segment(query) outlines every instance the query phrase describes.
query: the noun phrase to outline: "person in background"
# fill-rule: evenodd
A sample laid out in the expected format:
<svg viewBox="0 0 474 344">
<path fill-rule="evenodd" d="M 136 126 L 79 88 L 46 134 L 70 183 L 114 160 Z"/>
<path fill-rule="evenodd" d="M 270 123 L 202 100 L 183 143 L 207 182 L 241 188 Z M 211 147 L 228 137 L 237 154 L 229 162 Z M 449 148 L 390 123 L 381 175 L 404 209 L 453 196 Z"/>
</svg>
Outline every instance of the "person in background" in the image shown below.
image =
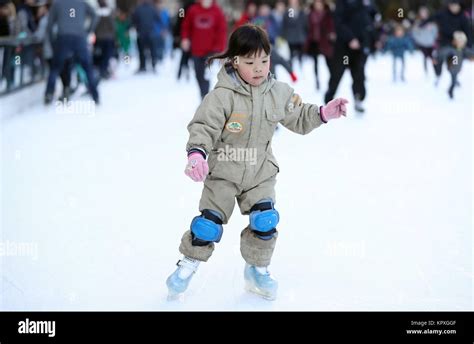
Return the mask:
<svg viewBox="0 0 474 344">
<path fill-rule="evenodd" d="M 32 8 L 35 4 L 35 0 L 21 0 L 16 12 L 17 14 L 17 19 L 19 23 L 19 32 L 24 35 L 30 35 L 36 31 L 36 26 L 35 17 Z"/>
<path fill-rule="evenodd" d="M 255 2 L 253 1 L 248 1 L 246 4 L 245 9 L 240 18 L 236 22 L 234 28 L 234 30 L 241 26 L 242 26 L 252 21 L 255 17 L 257 13 L 257 6 Z"/>
<path fill-rule="evenodd" d="M 18 33 L 19 29 L 18 21 L 16 17 L 16 8 L 11 0 L 0 0 L 0 37 L 14 36 Z"/>
<path fill-rule="evenodd" d="M 190 64 L 191 54 L 190 50 L 184 51 L 181 47 L 181 39 L 182 25 L 185 16 L 190 6 L 194 4 L 194 0 L 185 0 L 182 4 L 181 8 L 182 12 L 176 15 L 173 27 L 173 47 L 181 50 L 181 54 L 177 76 L 177 80 L 180 80 L 183 73 L 186 75 L 186 79 L 189 80 L 190 76 Z"/>
<path fill-rule="evenodd" d="M 277 0 L 271 14 L 272 15 L 277 28 L 278 35 L 282 35 L 282 30 L 284 18 L 286 16 L 287 12 L 286 2 L 283 0 Z"/>
<path fill-rule="evenodd" d="M 18 35 L 19 29 L 18 20 L 16 20 L 16 10 L 14 5 L 11 0 L 0 0 L 0 37 L 10 37 Z M 3 53 L 0 57 L 2 59 L 0 75 L 0 82 L 5 80 L 7 90 L 11 89 L 14 85 L 15 77 L 15 68 L 13 63 L 14 55 L 14 49 L 3 49 Z"/>
<path fill-rule="evenodd" d="M 202 100 L 209 91 L 210 83 L 205 74 L 206 60 L 212 55 L 224 51 L 226 45 L 227 33 L 227 26 L 225 17 L 221 9 L 214 0 L 200 0 L 195 4 L 190 6 L 185 16 L 182 26 L 181 39 L 182 37 L 181 46 L 184 52 L 190 51 L 194 65 L 196 77 L 199 87 Z"/>
<path fill-rule="evenodd" d="M 43 42 L 42 47 L 43 58 L 50 71 L 53 67 L 53 48 L 51 42 L 50 37 L 47 33 L 47 29 L 49 13 L 49 7 L 47 1 L 37 2 L 37 12 L 36 10 L 37 22 L 38 22 L 36 31 L 33 33 L 33 37 L 38 41 Z M 71 89 L 70 87 L 71 79 L 72 59 L 70 58 L 66 60 L 62 69 L 60 72 L 60 77 L 62 84 L 63 88 L 63 92 L 61 97 L 64 101 L 68 101 L 71 94 Z"/>
<path fill-rule="evenodd" d="M 400 24 L 396 24 L 393 35 L 389 37 L 384 47 L 384 51 L 392 53 L 393 59 L 392 69 L 393 73 L 393 81 L 396 82 L 397 80 L 397 61 L 400 61 L 401 66 L 400 75 L 400 79 L 403 83 L 405 80 L 405 53 L 408 51 L 413 52 L 413 44 L 410 38 L 406 35 L 404 27 Z"/>
<path fill-rule="evenodd" d="M 306 15 L 300 7 L 300 0 L 289 0 L 289 6 L 283 18 L 281 33 L 281 36 L 288 42 L 290 49 L 290 62 L 293 67 L 293 60 L 296 56 L 302 69 L 303 46 L 306 40 L 307 32 L 307 19 Z"/>
<path fill-rule="evenodd" d="M 266 31 L 269 37 L 270 44 L 275 47 L 276 40 L 280 33 L 278 30 L 278 26 L 272 13 L 271 6 L 267 3 L 262 3 L 258 9 L 258 15 L 252 21 L 252 23 L 261 27 Z M 288 73 L 292 81 L 295 82 L 297 81 L 297 77 L 291 65 L 290 61 L 288 61 L 277 52 L 276 49 L 271 49 L 271 59 L 270 72 L 276 76 L 276 66 L 281 65 Z"/>
<path fill-rule="evenodd" d="M 324 0 L 314 0 L 308 16 L 308 35 L 305 44 L 305 51 L 314 58 L 314 67 L 316 83 L 316 89 L 320 90 L 320 83 L 318 69 L 318 57 L 321 53 L 324 56 L 328 69 L 331 75 L 332 63 L 332 59 L 334 52 L 334 44 L 336 37 L 335 27 L 333 17 L 329 7 Z"/>
<path fill-rule="evenodd" d="M 99 97 L 96 80 L 94 76 L 92 64 L 92 56 L 88 49 L 87 38 L 94 32 L 98 18 L 93 8 L 85 0 L 60 0 L 54 2 L 49 13 L 47 32 L 52 43 L 54 53 L 52 67 L 49 74 L 44 100 L 46 104 L 50 104 L 53 100 L 56 78 L 62 70 L 67 59 L 72 55 L 83 69 L 87 77 L 87 86 L 90 94 L 95 103 L 99 103 Z M 74 21 L 70 18 L 71 9 L 74 9 Z M 90 24 L 86 27 L 87 19 Z M 57 35 L 53 34 L 56 30 Z"/>
<path fill-rule="evenodd" d="M 140 63 L 138 73 L 145 72 L 147 67 L 147 52 L 150 55 L 153 72 L 156 72 L 155 66 L 156 68 L 157 57 L 155 26 L 157 22 L 160 22 L 160 18 L 155 6 L 152 4 L 151 0 L 139 0 L 138 5 L 132 15 L 132 24 L 135 28 L 137 32 L 137 42 L 139 53 L 139 57 Z"/>
<path fill-rule="evenodd" d="M 468 47 L 472 46 L 472 26 L 466 14 L 462 12 L 461 1 L 459 0 L 445 0 L 446 7 L 422 22 L 421 27 L 431 22 L 438 24 L 439 34 L 436 50 L 436 54 L 445 47 L 451 47 L 453 39 L 454 32 L 459 31 L 463 32 L 466 35 Z M 435 72 L 437 77 L 435 83 L 437 86 L 442 72 L 443 60 L 438 60 L 435 65 Z"/>
<path fill-rule="evenodd" d="M 111 8 L 107 4 L 106 0 L 98 0 L 99 7 L 98 12 L 99 20 L 95 31 L 96 39 L 95 49 L 99 51 L 98 58 L 98 64 L 100 76 L 103 79 L 107 79 L 110 77 L 109 62 L 115 51 L 115 41 L 116 31 L 114 14 Z"/>
<path fill-rule="evenodd" d="M 438 27 L 434 22 L 430 22 L 423 26 L 420 25 L 423 21 L 429 18 L 429 9 L 425 6 L 421 6 L 418 11 L 418 17 L 413 26 L 412 31 L 412 36 L 415 43 L 422 53 L 423 55 L 423 64 L 425 75 L 428 71 L 428 60 L 432 61 L 432 56 L 438 35 Z"/>
<path fill-rule="evenodd" d="M 166 42 L 168 37 L 170 33 L 170 17 L 168 12 L 164 4 L 163 0 L 156 0 L 155 5 L 159 15 L 160 20 L 155 23 L 155 31 L 157 55 L 157 59 L 160 63 L 163 60 L 165 52 Z"/>
<path fill-rule="evenodd" d="M 446 61 L 448 71 L 451 77 L 451 84 L 448 90 L 448 94 L 451 99 L 455 98 L 454 97 L 454 90 L 456 86 L 461 86 L 458 82 L 458 76 L 461 70 L 464 59 L 468 58 L 472 59 L 474 56 L 474 50 L 472 47 L 468 47 L 467 44 L 468 39 L 465 33 L 461 31 L 457 31 L 453 33 L 453 40 L 451 46 L 446 46 L 439 50 L 435 55 L 434 63 L 441 63 L 441 61 Z"/>
<path fill-rule="evenodd" d="M 352 89 L 355 101 L 354 103 L 355 109 L 359 114 L 364 112 L 363 102 L 366 96 L 365 77 L 365 66 L 372 42 L 374 27 L 374 20 L 377 12 L 371 0 L 337 0 L 334 16 L 337 36 L 331 76 L 329 82 L 328 89 L 325 95 L 325 102 L 329 102 L 335 95 L 338 87 L 346 68 L 350 69 L 351 75 L 353 80 Z"/>
<path fill-rule="evenodd" d="M 117 9 L 117 14 L 115 20 L 116 34 L 116 38 L 117 46 L 119 57 L 124 58 L 130 59 L 130 47 L 131 43 L 130 34 L 129 29 L 130 31 L 131 23 L 127 13 L 121 9 Z M 131 61 L 127 61 L 128 63 Z"/>
</svg>

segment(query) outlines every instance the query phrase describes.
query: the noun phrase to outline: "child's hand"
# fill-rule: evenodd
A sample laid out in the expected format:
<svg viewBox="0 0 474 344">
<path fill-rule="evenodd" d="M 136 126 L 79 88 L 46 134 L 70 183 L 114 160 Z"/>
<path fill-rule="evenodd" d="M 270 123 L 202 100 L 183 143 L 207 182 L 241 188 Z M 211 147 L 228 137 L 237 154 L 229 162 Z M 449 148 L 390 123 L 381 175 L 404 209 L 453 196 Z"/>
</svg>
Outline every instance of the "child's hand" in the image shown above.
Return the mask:
<svg viewBox="0 0 474 344">
<path fill-rule="evenodd" d="M 349 103 L 347 99 L 341 98 L 337 98 L 328 102 L 326 106 L 321 107 L 321 117 L 323 121 L 327 122 L 332 119 L 338 118 L 341 116 L 346 116 L 347 109 L 346 108 L 346 104 Z"/>
<path fill-rule="evenodd" d="M 188 158 L 188 162 L 185 170 L 185 174 L 190 177 L 193 181 L 200 182 L 204 181 L 209 171 L 208 164 L 204 157 L 199 153 L 192 153 Z"/>
</svg>

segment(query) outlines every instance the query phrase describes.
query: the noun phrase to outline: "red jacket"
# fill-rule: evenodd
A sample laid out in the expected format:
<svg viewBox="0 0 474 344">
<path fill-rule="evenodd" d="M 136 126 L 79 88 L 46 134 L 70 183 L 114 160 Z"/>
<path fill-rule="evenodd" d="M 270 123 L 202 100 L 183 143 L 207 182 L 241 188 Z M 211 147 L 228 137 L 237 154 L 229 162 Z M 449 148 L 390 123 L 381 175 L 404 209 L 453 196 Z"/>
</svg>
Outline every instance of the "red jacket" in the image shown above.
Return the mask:
<svg viewBox="0 0 474 344">
<path fill-rule="evenodd" d="M 222 11 L 217 4 L 214 3 L 211 7 L 206 9 L 198 3 L 190 6 L 186 14 L 182 26 L 181 39 L 190 39 L 191 43 L 191 55 L 201 57 L 213 53 L 223 52 L 226 48 L 227 30 L 227 26 L 225 17 Z"/>
<path fill-rule="evenodd" d="M 319 50 L 323 55 L 330 58 L 333 54 L 334 48 L 334 42 L 330 40 L 330 35 L 335 33 L 335 27 L 333 18 L 331 13 L 328 8 L 323 12 L 321 17 L 313 10 L 309 13 L 308 18 L 308 34 L 307 38 L 306 47 L 310 46 L 313 42 L 318 44 Z"/>
<path fill-rule="evenodd" d="M 247 13 L 243 13 L 239 20 L 235 23 L 234 28 L 234 30 L 252 21 L 253 18 L 248 15 Z"/>
</svg>

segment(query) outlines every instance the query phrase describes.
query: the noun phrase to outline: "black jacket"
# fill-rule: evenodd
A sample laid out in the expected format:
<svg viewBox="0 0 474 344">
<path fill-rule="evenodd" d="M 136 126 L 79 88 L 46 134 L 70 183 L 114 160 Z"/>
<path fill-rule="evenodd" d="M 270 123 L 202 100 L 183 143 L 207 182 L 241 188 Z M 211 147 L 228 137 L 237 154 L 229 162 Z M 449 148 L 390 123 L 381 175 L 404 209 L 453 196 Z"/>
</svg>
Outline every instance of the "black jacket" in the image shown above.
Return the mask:
<svg viewBox="0 0 474 344">
<path fill-rule="evenodd" d="M 469 20 L 463 12 L 456 14 L 452 14 L 448 9 L 444 9 L 423 22 L 422 25 L 426 24 L 428 22 L 436 22 L 439 27 L 439 40 L 440 46 L 447 46 L 452 44 L 453 34 L 456 31 L 461 31 L 465 33 L 468 39 L 468 46 L 471 46 L 472 42 L 472 29 L 471 24 Z"/>
<path fill-rule="evenodd" d="M 158 12 L 154 5 L 148 2 L 144 2 L 136 7 L 136 8 L 132 15 L 132 24 L 134 25 L 139 36 L 146 36 L 155 34 L 155 28 L 156 22 L 160 22 L 160 17 Z"/>
<path fill-rule="evenodd" d="M 368 48 L 370 45 L 374 35 L 374 18 L 377 12 L 377 9 L 371 0 L 337 0 L 334 16 L 337 36 L 337 43 L 340 44 L 347 45 L 352 39 L 357 38 L 363 48 Z"/>
</svg>

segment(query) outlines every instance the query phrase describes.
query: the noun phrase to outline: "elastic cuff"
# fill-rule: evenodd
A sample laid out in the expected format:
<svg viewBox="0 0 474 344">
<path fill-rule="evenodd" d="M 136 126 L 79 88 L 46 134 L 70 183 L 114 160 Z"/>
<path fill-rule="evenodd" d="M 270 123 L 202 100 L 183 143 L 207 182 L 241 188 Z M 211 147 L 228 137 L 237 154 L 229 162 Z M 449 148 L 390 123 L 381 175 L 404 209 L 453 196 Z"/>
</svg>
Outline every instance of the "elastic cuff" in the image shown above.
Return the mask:
<svg viewBox="0 0 474 344">
<path fill-rule="evenodd" d="M 319 114 L 321 119 L 323 123 L 329 123 L 327 122 L 329 121 L 325 120 L 323 112 L 323 106 L 320 106 L 319 110 Z"/>
<path fill-rule="evenodd" d="M 203 150 L 199 148 L 191 148 L 188 152 L 187 154 L 188 158 L 191 154 L 196 153 L 200 153 L 203 157 L 205 160 L 207 157 L 207 156 L 204 150 Z"/>
</svg>

